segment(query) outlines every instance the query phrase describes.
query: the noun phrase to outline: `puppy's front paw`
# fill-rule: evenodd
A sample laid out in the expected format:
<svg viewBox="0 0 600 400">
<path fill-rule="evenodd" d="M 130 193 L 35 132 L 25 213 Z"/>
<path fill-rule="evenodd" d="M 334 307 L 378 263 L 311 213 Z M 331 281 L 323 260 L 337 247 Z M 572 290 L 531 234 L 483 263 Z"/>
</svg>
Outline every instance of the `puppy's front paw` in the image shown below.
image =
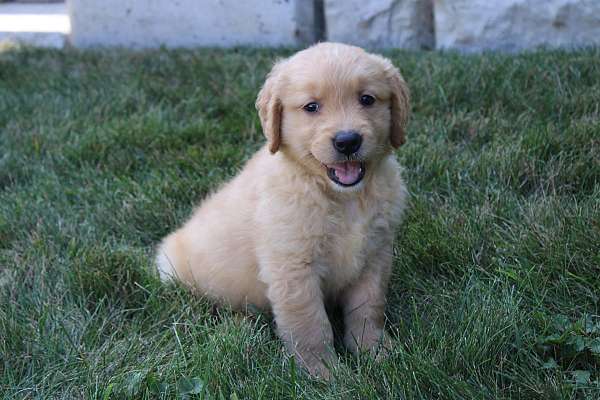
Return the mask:
<svg viewBox="0 0 600 400">
<path fill-rule="evenodd" d="M 347 331 L 344 338 L 344 343 L 349 350 L 356 354 L 363 352 L 368 352 L 379 361 L 387 356 L 391 350 L 393 345 L 393 341 L 389 335 L 385 331 L 378 329 L 363 329 L 359 335 L 350 330 Z"/>
<path fill-rule="evenodd" d="M 326 380 L 330 380 L 331 377 L 331 373 L 328 367 L 323 362 L 319 361 L 311 364 L 312 365 L 307 365 L 306 368 L 310 375 L 315 378 Z"/>
<path fill-rule="evenodd" d="M 375 346 L 371 348 L 371 354 L 375 357 L 376 361 L 381 361 L 389 356 L 390 352 L 392 351 L 393 345 L 393 340 L 387 332 L 383 331 L 379 341 Z"/>
<path fill-rule="evenodd" d="M 327 380 L 329 380 L 331 376 L 331 369 L 337 361 L 337 358 L 331 351 L 327 350 L 324 352 L 318 353 L 310 352 L 296 353 L 296 359 L 298 362 L 312 377 Z"/>
</svg>

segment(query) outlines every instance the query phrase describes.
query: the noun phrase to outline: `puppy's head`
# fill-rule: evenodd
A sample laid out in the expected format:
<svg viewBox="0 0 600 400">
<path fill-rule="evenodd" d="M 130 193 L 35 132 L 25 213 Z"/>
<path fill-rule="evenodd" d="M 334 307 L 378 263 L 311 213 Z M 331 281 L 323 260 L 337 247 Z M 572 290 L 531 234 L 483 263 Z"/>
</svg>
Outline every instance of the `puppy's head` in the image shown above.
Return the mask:
<svg viewBox="0 0 600 400">
<path fill-rule="evenodd" d="M 256 104 L 271 153 L 282 151 L 311 172 L 326 179 L 333 188 L 340 191 L 357 191 L 377 166 L 378 162 L 405 141 L 405 131 L 409 110 L 409 93 L 403 78 L 390 61 L 380 56 L 369 54 L 357 47 L 333 43 L 321 43 L 300 52 L 274 66 L 258 96 Z"/>
</svg>

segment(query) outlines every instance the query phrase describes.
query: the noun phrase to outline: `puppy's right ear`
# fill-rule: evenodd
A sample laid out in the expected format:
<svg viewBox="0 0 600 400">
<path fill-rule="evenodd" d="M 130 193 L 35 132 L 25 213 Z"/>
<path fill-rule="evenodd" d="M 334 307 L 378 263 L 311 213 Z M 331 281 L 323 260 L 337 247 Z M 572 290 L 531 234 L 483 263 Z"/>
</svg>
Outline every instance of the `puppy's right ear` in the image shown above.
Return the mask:
<svg viewBox="0 0 600 400">
<path fill-rule="evenodd" d="M 281 62 L 276 64 L 268 75 L 265 83 L 259 93 L 255 105 L 258 111 L 264 135 L 266 136 L 270 153 L 276 153 L 281 143 L 281 120 L 283 108 L 281 101 L 278 95 L 278 89 L 279 71 L 281 68 Z"/>
</svg>

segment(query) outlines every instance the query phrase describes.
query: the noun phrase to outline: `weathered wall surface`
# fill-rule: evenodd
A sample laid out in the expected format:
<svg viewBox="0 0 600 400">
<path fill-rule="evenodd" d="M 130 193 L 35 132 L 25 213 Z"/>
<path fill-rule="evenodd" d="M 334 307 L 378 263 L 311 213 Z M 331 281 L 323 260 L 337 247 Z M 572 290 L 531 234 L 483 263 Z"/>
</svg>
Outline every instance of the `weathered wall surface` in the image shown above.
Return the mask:
<svg viewBox="0 0 600 400">
<path fill-rule="evenodd" d="M 328 40 L 345 42 L 372 48 L 404 48 L 417 49 L 426 48 L 430 49 L 434 47 L 432 2 L 423 0 L 325 0 L 326 36 Z"/>
<path fill-rule="evenodd" d="M 216 46 L 225 47 L 241 45 L 260 46 L 304 46 L 319 40 L 339 41 L 369 48 L 452 49 L 463 51 L 502 50 L 513 51 L 541 46 L 556 47 L 570 47 L 600 45 L 600 0 L 68 0 L 72 27 L 70 42 L 77 47 L 112 46 L 143 48 L 163 46 L 174 47 Z"/>
<path fill-rule="evenodd" d="M 544 46 L 553 47 L 568 47 L 600 44 L 600 1 L 594 0 L 435 0 L 435 19 L 436 47 L 442 49 L 457 49 L 467 51 L 495 50 L 512 51 Z"/>
<path fill-rule="evenodd" d="M 238 45 L 281 46 L 294 46 L 306 44 L 314 41 L 314 16 L 313 1 L 299 0 L 100 0 L 69 0 L 69 12 L 71 20 L 71 42 L 75 47 L 118 46 L 140 48 L 158 47 L 163 45 L 170 47 L 220 46 L 226 47 Z"/>
</svg>

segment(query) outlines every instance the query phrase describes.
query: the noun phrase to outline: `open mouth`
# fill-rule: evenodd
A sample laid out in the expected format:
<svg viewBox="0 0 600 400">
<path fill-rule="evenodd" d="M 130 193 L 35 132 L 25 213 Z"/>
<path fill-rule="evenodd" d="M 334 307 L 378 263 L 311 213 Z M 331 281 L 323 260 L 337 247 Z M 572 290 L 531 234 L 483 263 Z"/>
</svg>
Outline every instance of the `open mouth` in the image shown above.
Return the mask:
<svg viewBox="0 0 600 400">
<path fill-rule="evenodd" d="M 326 165 L 328 177 L 334 182 L 340 186 L 349 187 L 356 185 L 363 179 L 365 172 L 365 166 L 363 162 L 357 161 L 347 161 L 343 162 Z"/>
</svg>

